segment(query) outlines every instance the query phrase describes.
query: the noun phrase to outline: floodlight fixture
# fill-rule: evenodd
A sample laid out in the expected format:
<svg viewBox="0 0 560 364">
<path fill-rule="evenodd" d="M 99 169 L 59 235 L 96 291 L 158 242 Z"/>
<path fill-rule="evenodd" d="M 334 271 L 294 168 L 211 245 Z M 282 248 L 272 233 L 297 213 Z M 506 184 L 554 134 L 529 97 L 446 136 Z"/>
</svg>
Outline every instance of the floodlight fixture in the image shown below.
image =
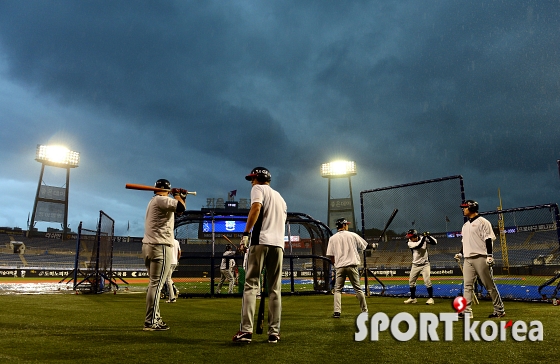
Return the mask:
<svg viewBox="0 0 560 364">
<path fill-rule="evenodd" d="M 66 147 L 59 145 L 43 145 L 37 144 L 36 155 L 35 160 L 41 163 L 41 169 L 30 224 L 28 228 L 28 236 L 32 235 L 36 221 L 60 222 L 62 226 L 62 240 L 64 240 L 66 234 L 69 230 L 68 221 L 68 206 L 69 184 L 70 169 L 78 167 L 80 156 L 79 152 L 71 151 Z M 46 166 L 66 169 L 66 182 L 63 188 L 51 186 L 43 185 L 43 175 Z M 48 193 L 52 191 L 57 193 Z"/>
<path fill-rule="evenodd" d="M 348 177 L 353 176 L 357 174 L 356 163 L 353 161 L 337 160 L 339 161 L 335 161 L 327 163 L 323 163 L 321 166 L 321 175 L 323 178 L 327 178 Z"/>
<path fill-rule="evenodd" d="M 334 226 L 336 218 L 344 217 L 351 222 L 351 227 L 353 231 L 355 228 L 355 222 L 353 198 L 351 181 L 351 177 L 357 175 L 357 170 L 355 161 L 339 160 L 321 164 L 321 176 L 328 179 L 328 203 L 327 222 L 328 226 Z M 331 179 L 348 178 L 349 198 L 333 199 L 331 195 Z"/>
<path fill-rule="evenodd" d="M 36 156 L 36 161 L 48 165 L 57 167 L 68 168 L 73 168 L 78 167 L 79 163 L 80 155 L 78 152 L 72 151 L 67 148 L 63 146 L 57 145 L 52 145 L 48 146 L 44 145 L 37 145 Z"/>
</svg>

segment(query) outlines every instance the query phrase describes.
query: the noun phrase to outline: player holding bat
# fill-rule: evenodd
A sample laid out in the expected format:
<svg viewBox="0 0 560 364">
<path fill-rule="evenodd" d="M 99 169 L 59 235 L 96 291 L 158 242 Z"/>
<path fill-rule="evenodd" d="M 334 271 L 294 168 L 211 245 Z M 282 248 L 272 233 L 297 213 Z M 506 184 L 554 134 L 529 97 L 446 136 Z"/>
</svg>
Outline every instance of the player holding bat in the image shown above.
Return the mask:
<svg viewBox="0 0 560 364">
<path fill-rule="evenodd" d="M 160 297 L 163 286 L 169 274 L 174 243 L 174 224 L 175 212 L 179 215 L 185 211 L 185 201 L 188 191 L 181 189 L 172 189 L 169 181 L 165 179 L 159 179 L 154 186 L 163 190 L 154 192 L 154 195 L 148 204 L 146 212 L 144 237 L 143 238 L 142 253 L 149 277 L 149 281 L 146 299 L 146 314 L 143 331 L 162 331 L 170 329 L 162 319 L 160 313 Z M 173 198 L 168 197 L 171 192 Z"/>
<path fill-rule="evenodd" d="M 249 246 L 247 261 L 247 269 L 242 301 L 241 320 L 240 329 L 233 337 L 232 342 L 251 343 L 254 325 L 254 317 L 256 305 L 256 297 L 259 292 L 259 278 L 264 266 L 266 270 L 266 283 L 268 290 L 268 343 L 277 343 L 280 339 L 281 303 L 281 286 L 285 225 L 287 217 L 287 206 L 281 195 L 270 187 L 271 175 L 265 167 L 256 167 L 244 178 L 252 183 L 251 196 L 251 206 L 240 246 Z M 261 302 L 265 299 L 263 295 Z M 249 236 L 252 229 L 249 243 Z"/>
<path fill-rule="evenodd" d="M 425 304 L 434 305 L 433 294 L 433 288 L 430 277 L 431 268 L 428 258 L 428 244 L 433 245 L 437 245 L 437 240 L 427 232 L 423 233 L 421 239 L 416 229 L 409 229 L 405 237 L 408 239 L 408 246 L 412 253 L 412 264 L 409 277 L 409 286 L 411 294 L 410 298 L 404 301 L 405 304 L 413 304 L 417 303 L 416 294 L 416 283 L 421 273 L 422 274 L 424 283 L 427 289 L 429 297 Z"/>
<path fill-rule="evenodd" d="M 217 289 L 217 293 L 221 293 L 221 290 L 224 282 L 227 280 L 229 284 L 228 287 L 228 294 L 232 294 L 234 285 L 234 278 L 233 269 L 236 264 L 235 260 L 231 258 L 235 255 L 235 251 L 232 248 L 230 244 L 226 244 L 226 250 L 223 254 L 223 257 L 221 261 L 220 267 L 220 271 L 221 277 Z"/>
</svg>

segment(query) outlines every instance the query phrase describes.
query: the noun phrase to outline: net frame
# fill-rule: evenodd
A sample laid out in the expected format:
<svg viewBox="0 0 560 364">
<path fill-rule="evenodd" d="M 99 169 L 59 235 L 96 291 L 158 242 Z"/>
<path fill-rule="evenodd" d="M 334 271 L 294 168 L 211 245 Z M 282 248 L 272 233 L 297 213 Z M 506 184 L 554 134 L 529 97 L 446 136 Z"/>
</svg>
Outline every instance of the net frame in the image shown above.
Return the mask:
<svg viewBox="0 0 560 364">
<path fill-rule="evenodd" d="M 199 211 L 188 211 L 175 220 L 175 235 L 181 244 L 182 256 L 178 267 L 181 271 L 183 277 L 173 278 L 182 297 L 205 296 L 221 295 L 214 290 L 220 275 L 219 266 L 225 249 L 225 245 L 230 243 L 221 235 L 225 235 L 237 246 L 242 233 L 228 233 L 216 232 L 215 226 L 222 221 L 246 221 L 249 210 L 206 209 Z M 307 294 L 324 293 L 330 290 L 331 261 L 325 256 L 329 238 L 332 234 L 328 226 L 306 214 L 294 212 L 288 212 L 285 230 L 286 241 L 283 265 L 283 275 L 282 294 Z M 206 238 L 201 238 L 200 231 L 200 224 L 205 219 L 210 219 L 210 229 Z M 235 255 L 234 258 L 239 268 L 243 262 L 243 255 Z M 298 283 L 303 280 L 309 283 L 304 286 Z M 233 294 L 241 295 L 242 292 L 238 285 L 238 292 Z M 187 283 L 194 280 L 198 284 Z M 299 241 L 295 241 L 295 237 L 299 237 Z"/>
<path fill-rule="evenodd" d="M 114 220 L 100 209 L 96 230 L 95 231 L 83 228 L 81 221 L 78 230 L 78 234 L 76 248 L 76 254 L 74 272 L 74 290 L 82 289 L 95 293 L 102 293 L 106 291 L 110 291 L 114 288 L 118 289 L 118 286 L 113 278 L 112 266 L 113 254 L 114 230 Z M 86 241 L 92 241 L 91 249 L 86 245 Z M 78 275 L 84 277 L 78 282 Z M 93 237 L 93 233 L 95 233 L 93 240 L 86 237 Z"/>
<path fill-rule="evenodd" d="M 461 174 L 444 177 L 366 190 L 360 191 L 361 227 L 361 233 L 365 240 L 372 243 L 379 243 L 378 249 L 389 251 L 393 249 L 392 239 L 400 239 L 410 228 L 434 232 L 447 233 L 450 229 L 449 224 L 452 224 L 451 231 L 458 231 L 465 220 L 458 206 L 465 200 L 464 182 Z M 370 295 L 369 284 L 369 274 L 383 286 L 381 292 L 385 295 L 385 286 L 368 265 L 368 256 L 371 257 L 371 251 L 364 251 L 362 260 L 366 295 Z M 399 209 L 397 214 L 390 225 L 382 236 L 381 235 L 391 214 L 394 209 Z M 428 214 L 427 211 L 436 211 L 438 217 Z"/>
</svg>

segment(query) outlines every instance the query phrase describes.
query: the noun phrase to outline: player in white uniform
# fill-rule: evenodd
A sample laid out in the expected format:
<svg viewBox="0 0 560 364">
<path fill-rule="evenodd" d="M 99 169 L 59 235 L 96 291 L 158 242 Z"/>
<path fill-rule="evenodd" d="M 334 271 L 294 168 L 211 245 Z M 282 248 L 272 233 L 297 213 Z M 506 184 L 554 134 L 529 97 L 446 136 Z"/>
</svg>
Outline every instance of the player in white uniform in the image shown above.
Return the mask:
<svg viewBox="0 0 560 364">
<path fill-rule="evenodd" d="M 221 293 L 221 289 L 224 282 L 228 280 L 229 284 L 228 289 L 228 295 L 233 293 L 234 282 L 233 269 L 236 264 L 235 260 L 231 258 L 235 255 L 235 251 L 232 248 L 230 244 L 226 244 L 226 250 L 223 254 L 223 257 L 221 261 L 220 268 L 221 278 L 218 284 L 217 293 Z"/>
<path fill-rule="evenodd" d="M 169 192 L 155 192 L 147 207 L 145 222 L 145 230 L 143 239 L 142 252 L 149 277 L 149 283 L 146 298 L 146 314 L 143 331 L 162 331 L 170 329 L 161 318 L 159 305 L 162 288 L 168 275 L 170 267 L 170 257 L 173 253 L 174 227 L 175 213 L 182 214 L 185 210 L 185 202 L 187 191 L 180 189 L 172 189 L 169 180 L 161 179 L 155 182 L 155 187 L 171 190 L 173 198 L 168 197 Z"/>
<path fill-rule="evenodd" d="M 410 298 L 404 301 L 405 304 L 413 304 L 417 303 L 416 294 L 416 283 L 421 273 L 430 298 L 425 303 L 429 305 L 434 304 L 433 295 L 433 289 L 430 277 L 431 267 L 428 257 L 427 244 L 436 245 L 437 241 L 434 237 L 430 236 L 428 232 L 424 233 L 420 240 L 417 230 L 411 228 L 407 233 L 406 237 L 408 238 L 408 246 L 412 253 L 412 264 L 409 279 L 409 285 L 411 294 Z"/>
<path fill-rule="evenodd" d="M 268 295 L 268 343 L 275 343 L 279 341 L 281 314 L 281 284 L 284 247 L 285 225 L 287 217 L 287 206 L 281 195 L 270 187 L 271 176 L 269 171 L 263 167 L 256 167 L 244 178 L 252 183 L 251 198 L 251 206 L 246 225 L 240 245 L 246 246 L 252 229 L 248 255 L 248 264 L 242 302 L 242 314 L 240 330 L 233 338 L 233 342 L 251 342 L 253 329 L 256 298 L 259 291 L 259 280 L 263 267 L 266 268 Z"/>
<path fill-rule="evenodd" d="M 482 217 L 478 214 L 479 206 L 477 202 L 472 200 L 467 200 L 460 205 L 464 214 L 469 220 L 463 225 L 462 232 L 462 250 L 454 257 L 458 262 L 464 256 L 463 274 L 464 286 L 464 297 L 467 302 L 466 310 L 459 314 L 459 318 L 464 318 L 466 314 L 473 318 L 472 307 L 473 285 L 477 276 L 486 288 L 492 300 L 494 309 L 493 313 L 488 316 L 490 318 L 499 318 L 504 316 L 505 312 L 503 303 L 494 281 L 492 267 L 494 265 L 493 250 L 493 242 L 496 238 L 491 223 L 486 219 Z"/>
<path fill-rule="evenodd" d="M 360 304 L 361 312 L 368 312 L 368 309 L 364 293 L 361 287 L 360 277 L 358 267 L 361 262 L 359 252 L 367 248 L 367 242 L 356 233 L 348 231 L 349 222 L 344 218 L 340 218 L 336 220 L 337 232 L 329 240 L 326 254 L 331 260 L 336 270 L 336 279 L 334 291 L 334 309 L 333 318 L 340 318 L 341 314 L 341 292 L 344 286 L 347 276 L 352 285 Z"/>
</svg>

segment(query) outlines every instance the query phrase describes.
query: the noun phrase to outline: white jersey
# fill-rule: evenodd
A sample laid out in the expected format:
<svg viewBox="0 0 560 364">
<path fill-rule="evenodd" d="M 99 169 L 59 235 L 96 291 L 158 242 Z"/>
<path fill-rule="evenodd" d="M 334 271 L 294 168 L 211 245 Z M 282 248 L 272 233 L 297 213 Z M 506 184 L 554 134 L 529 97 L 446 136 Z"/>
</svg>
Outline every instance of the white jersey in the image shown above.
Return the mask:
<svg viewBox="0 0 560 364">
<path fill-rule="evenodd" d="M 172 256 L 171 254 L 170 264 L 173 265 L 177 265 L 180 257 L 181 251 L 179 243 L 180 242 L 176 239 L 174 239 L 173 252 Z"/>
<path fill-rule="evenodd" d="M 236 265 L 235 260 L 230 258 L 231 259 L 226 258 L 226 257 L 233 256 L 235 255 L 235 251 L 230 251 L 232 250 L 228 251 L 225 251 L 223 254 L 224 258 L 222 258 L 220 268 L 222 270 L 224 270 L 232 268 Z M 228 268 L 227 262 L 229 260 L 229 266 Z"/>
<path fill-rule="evenodd" d="M 164 245 L 173 246 L 174 234 L 173 235 L 174 225 L 174 219 L 178 201 L 176 199 L 166 196 L 154 195 L 148 204 L 146 212 L 143 243 L 147 244 Z"/>
<path fill-rule="evenodd" d="M 285 224 L 287 217 L 287 206 L 282 196 L 268 185 L 263 185 L 257 184 L 252 187 L 251 194 L 251 205 L 259 202 L 262 206 L 258 218 L 253 228 L 251 238 L 251 245 L 257 245 L 257 244 L 274 246 L 284 248 L 284 242 Z"/>
<path fill-rule="evenodd" d="M 486 240 L 488 238 L 492 239 L 492 244 L 496 237 L 493 231 L 491 223 L 486 219 L 478 215 L 472 219 L 470 219 L 462 226 L 462 232 L 463 256 L 467 258 L 479 255 L 487 255 Z"/>
<path fill-rule="evenodd" d="M 411 249 L 412 253 L 412 264 L 418 265 L 422 265 L 426 264 L 429 260 L 428 259 L 428 252 L 427 248 L 428 242 L 428 237 L 423 237 L 415 242 L 409 239 L 408 244 L 409 249 Z M 430 236 L 431 242 L 433 245 L 437 244 L 437 240 Z"/>
<path fill-rule="evenodd" d="M 345 230 L 340 230 L 329 239 L 327 251 L 326 255 L 334 257 L 334 262 L 335 268 L 345 267 L 354 265 L 358 266 L 361 262 L 359 251 L 364 250 L 367 246 L 367 242 L 356 233 Z"/>
</svg>

